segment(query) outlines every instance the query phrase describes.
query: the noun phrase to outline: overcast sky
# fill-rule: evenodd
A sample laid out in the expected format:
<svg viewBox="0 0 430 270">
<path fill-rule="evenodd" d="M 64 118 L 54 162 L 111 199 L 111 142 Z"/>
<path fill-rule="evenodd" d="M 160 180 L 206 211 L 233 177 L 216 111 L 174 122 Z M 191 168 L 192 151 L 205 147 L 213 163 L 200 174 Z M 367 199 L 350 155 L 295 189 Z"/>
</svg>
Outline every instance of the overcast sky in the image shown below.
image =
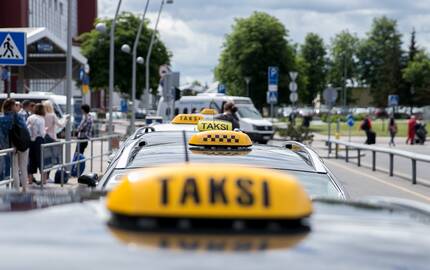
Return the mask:
<svg viewBox="0 0 430 270">
<path fill-rule="evenodd" d="M 235 17 L 247 17 L 254 11 L 264 11 L 278 18 L 289 31 L 291 42 L 302 43 L 307 32 L 315 32 L 322 36 L 327 44 L 336 33 L 346 29 L 363 37 L 368 30 L 374 17 L 384 15 L 398 20 L 399 29 L 404 35 L 404 41 L 407 45 L 410 33 L 413 27 L 416 27 L 418 45 L 427 49 L 430 45 L 430 0 L 174 0 L 175 4 L 165 6 L 159 26 L 161 37 L 173 54 L 172 65 L 173 69 L 181 72 L 181 84 L 196 79 L 209 83 L 213 81 L 213 69 L 217 65 L 225 34 L 230 32 Z M 99 17 L 113 16 L 117 0 L 99 0 Z M 122 11 L 141 13 L 145 5 L 145 0 L 123 0 Z M 161 0 L 151 0 L 149 17 L 154 23 Z"/>
</svg>

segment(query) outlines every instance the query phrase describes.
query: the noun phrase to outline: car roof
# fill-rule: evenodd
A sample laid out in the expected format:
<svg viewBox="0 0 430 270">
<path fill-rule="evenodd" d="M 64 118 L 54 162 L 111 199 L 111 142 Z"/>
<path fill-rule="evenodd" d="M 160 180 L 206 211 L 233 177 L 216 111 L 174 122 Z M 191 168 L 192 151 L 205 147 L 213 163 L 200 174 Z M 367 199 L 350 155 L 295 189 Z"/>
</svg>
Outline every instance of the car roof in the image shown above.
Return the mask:
<svg viewBox="0 0 430 270">
<path fill-rule="evenodd" d="M 267 168 L 291 170 L 315 172 L 315 168 L 302 157 L 293 151 L 274 146 L 259 145 L 255 145 L 248 149 L 242 150 L 234 150 L 224 151 L 220 149 L 214 150 L 204 149 L 196 147 L 190 147 L 186 145 L 187 150 L 190 162 L 207 163 L 233 163 Z M 169 142 L 149 145 L 140 149 L 137 153 L 134 153 L 134 157 L 128 160 L 127 168 L 137 168 L 157 166 L 163 164 L 176 163 L 185 161 L 185 150 L 183 142 Z"/>
</svg>

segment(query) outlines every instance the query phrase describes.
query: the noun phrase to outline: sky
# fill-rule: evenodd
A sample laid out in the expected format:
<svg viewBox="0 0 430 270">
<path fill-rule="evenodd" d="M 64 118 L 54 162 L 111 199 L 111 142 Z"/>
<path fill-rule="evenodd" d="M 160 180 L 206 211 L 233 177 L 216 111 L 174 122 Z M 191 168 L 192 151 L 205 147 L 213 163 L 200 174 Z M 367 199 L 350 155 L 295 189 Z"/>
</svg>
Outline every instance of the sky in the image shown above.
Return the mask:
<svg viewBox="0 0 430 270">
<path fill-rule="evenodd" d="M 181 84 L 197 80 L 209 83 L 213 82 L 213 71 L 218 62 L 224 40 L 226 34 L 230 33 L 235 18 L 242 18 L 250 16 L 254 11 L 264 11 L 277 18 L 284 24 L 289 33 L 289 40 L 293 43 L 302 43 L 307 33 L 312 32 L 316 33 L 323 37 L 327 46 L 332 38 L 342 30 L 348 30 L 363 38 L 370 27 L 374 17 L 385 15 L 398 21 L 398 30 L 403 34 L 404 48 L 409 43 L 410 33 L 414 26 L 416 30 L 418 46 L 428 49 L 430 45 L 430 0 L 174 0 L 173 5 L 166 5 L 163 11 L 159 26 L 161 39 L 173 54 L 172 63 L 172 70 L 181 72 Z M 98 0 L 99 17 L 112 17 L 114 13 L 118 0 Z M 121 10 L 142 13 L 146 0 L 123 0 Z M 149 20 L 154 24 L 161 0 L 151 0 L 148 15 Z"/>
</svg>

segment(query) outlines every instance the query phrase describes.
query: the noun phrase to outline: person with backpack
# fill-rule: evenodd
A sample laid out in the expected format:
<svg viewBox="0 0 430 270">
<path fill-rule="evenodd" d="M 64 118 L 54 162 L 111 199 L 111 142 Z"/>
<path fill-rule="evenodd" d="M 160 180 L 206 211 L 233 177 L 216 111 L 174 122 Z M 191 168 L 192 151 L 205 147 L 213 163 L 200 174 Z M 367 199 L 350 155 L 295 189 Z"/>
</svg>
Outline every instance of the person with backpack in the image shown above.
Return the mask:
<svg viewBox="0 0 430 270">
<path fill-rule="evenodd" d="M 39 103 L 35 105 L 35 110 L 34 114 L 30 115 L 27 121 L 27 126 L 29 130 L 31 138 L 30 144 L 29 157 L 29 165 L 28 169 L 29 177 L 29 184 L 33 183 L 34 178 L 33 174 L 37 173 L 37 169 L 39 169 L 41 176 L 43 175 L 41 165 L 41 145 L 44 143 L 46 134 L 45 127 L 45 120 L 44 118 L 45 114 L 45 110 L 43 105 Z"/>
<path fill-rule="evenodd" d="M 30 139 L 30 135 L 26 125 L 23 118 L 18 114 L 20 108 L 17 104 L 14 99 L 7 99 L 3 104 L 3 108 L 4 116 L 8 119 L 10 124 L 7 130 L 9 136 L 10 146 L 14 147 L 15 151 L 12 162 L 12 168 L 14 180 L 14 184 L 13 185 L 15 189 L 19 190 L 21 184 L 23 192 L 26 192 L 27 188 L 27 184 L 28 178 L 27 170 L 29 151 Z"/>
</svg>

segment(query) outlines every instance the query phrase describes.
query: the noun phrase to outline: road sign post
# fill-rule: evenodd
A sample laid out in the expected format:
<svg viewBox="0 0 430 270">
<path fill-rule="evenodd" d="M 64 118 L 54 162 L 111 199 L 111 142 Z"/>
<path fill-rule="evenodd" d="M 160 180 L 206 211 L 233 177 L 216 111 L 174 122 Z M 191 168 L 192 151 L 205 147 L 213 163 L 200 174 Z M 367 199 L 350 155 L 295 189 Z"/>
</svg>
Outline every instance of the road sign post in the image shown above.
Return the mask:
<svg viewBox="0 0 430 270">
<path fill-rule="evenodd" d="M 27 45 L 26 34 L 25 32 L 7 32 L 0 32 L 0 66 L 8 66 L 8 86 L 7 88 L 8 98 L 10 97 L 11 89 L 11 66 L 26 66 L 27 55 L 26 50 Z"/>
<path fill-rule="evenodd" d="M 267 103 L 270 104 L 270 115 L 273 120 L 274 114 L 274 106 L 278 101 L 278 92 L 279 72 L 279 68 L 277 67 L 270 66 L 268 69 L 268 86 L 267 99 Z"/>
<path fill-rule="evenodd" d="M 388 98 L 388 106 L 391 107 L 392 107 L 392 114 L 394 118 L 395 108 L 395 107 L 399 105 L 399 96 L 397 95 L 389 95 Z"/>
<path fill-rule="evenodd" d="M 324 101 L 328 107 L 329 109 L 327 120 L 328 122 L 328 141 L 330 141 L 331 137 L 331 111 L 332 107 L 335 103 L 337 99 L 338 95 L 336 89 L 332 88 L 333 87 L 327 87 L 323 92 L 323 97 Z M 329 154 L 331 154 L 331 150 L 330 143 L 329 144 Z"/>
</svg>

